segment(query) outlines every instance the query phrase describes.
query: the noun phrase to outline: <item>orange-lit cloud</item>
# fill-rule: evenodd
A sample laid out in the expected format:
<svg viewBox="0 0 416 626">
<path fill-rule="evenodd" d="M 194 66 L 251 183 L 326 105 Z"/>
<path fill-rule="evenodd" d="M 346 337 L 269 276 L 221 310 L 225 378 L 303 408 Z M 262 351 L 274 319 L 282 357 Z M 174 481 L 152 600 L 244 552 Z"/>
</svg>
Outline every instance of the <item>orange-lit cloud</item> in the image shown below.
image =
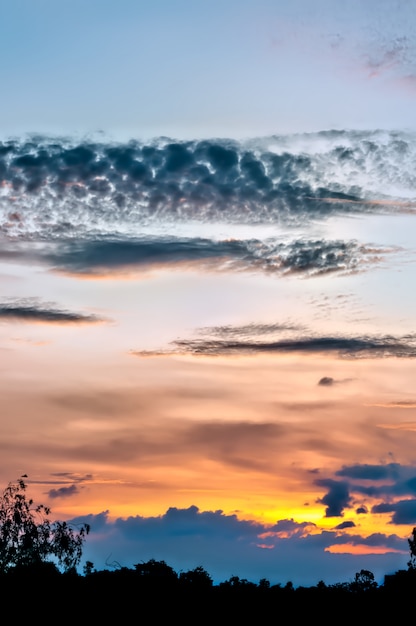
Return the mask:
<svg viewBox="0 0 416 626">
<path fill-rule="evenodd" d="M 342 545 L 333 545 L 326 548 L 325 547 L 325 551 L 334 554 L 368 555 L 377 554 L 386 554 L 390 553 L 403 554 L 407 554 L 407 551 L 398 549 L 380 546 L 370 546 L 363 544 L 344 544 Z"/>
</svg>

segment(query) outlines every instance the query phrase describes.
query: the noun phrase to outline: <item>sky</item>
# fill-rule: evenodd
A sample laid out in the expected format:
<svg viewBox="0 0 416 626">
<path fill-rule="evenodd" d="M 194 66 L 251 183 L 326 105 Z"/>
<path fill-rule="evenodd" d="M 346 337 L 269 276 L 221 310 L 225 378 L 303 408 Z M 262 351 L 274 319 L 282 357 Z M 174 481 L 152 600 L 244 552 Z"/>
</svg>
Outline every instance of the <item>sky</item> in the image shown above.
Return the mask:
<svg viewBox="0 0 416 626">
<path fill-rule="evenodd" d="M 371 570 L 381 583 L 384 575 L 406 567 L 409 554 L 407 539 L 416 523 L 416 395 L 414 387 L 416 349 L 414 275 L 415 270 L 416 42 L 414 31 L 416 1 L 242 0 L 215 1 L 0 0 L 0 319 L 0 481 L 4 486 L 25 473 L 33 499 L 51 506 L 53 517 L 92 524 L 83 555 L 98 568 L 127 566 L 156 557 L 180 571 L 203 565 L 218 583 L 232 576 L 299 585 L 348 581 L 361 569 Z"/>
</svg>

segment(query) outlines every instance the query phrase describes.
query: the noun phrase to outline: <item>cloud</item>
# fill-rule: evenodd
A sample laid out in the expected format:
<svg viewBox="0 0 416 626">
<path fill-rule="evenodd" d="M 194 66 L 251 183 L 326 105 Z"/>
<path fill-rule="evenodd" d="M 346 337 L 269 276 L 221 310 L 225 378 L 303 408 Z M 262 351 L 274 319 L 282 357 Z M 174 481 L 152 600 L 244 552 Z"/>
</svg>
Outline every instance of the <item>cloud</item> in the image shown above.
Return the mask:
<svg viewBox="0 0 416 626">
<path fill-rule="evenodd" d="M 348 528 L 352 528 L 356 526 L 354 522 L 352 521 L 345 521 L 335 526 L 335 530 L 343 530 Z"/>
<path fill-rule="evenodd" d="M 61 309 L 52 303 L 43 303 L 36 298 L 28 299 L 11 300 L 0 302 L 0 320 L 11 321 L 17 321 L 33 323 L 33 322 L 78 324 L 85 323 L 98 323 L 104 321 L 103 318 L 90 314 L 77 313 Z"/>
<path fill-rule="evenodd" d="M 287 538 L 296 536 L 299 537 L 305 537 L 312 531 L 316 528 L 315 524 L 308 522 L 296 522 L 292 519 L 284 519 L 279 521 L 271 527 L 269 532 L 274 536 L 277 536 L 281 538 Z"/>
<path fill-rule="evenodd" d="M 369 406 L 373 406 L 385 408 L 391 408 L 408 409 L 412 409 L 416 408 L 416 402 L 414 401 L 391 401 L 393 402 L 375 403 L 374 403 Z"/>
<path fill-rule="evenodd" d="M 405 499 L 407 500 L 402 500 L 392 503 L 381 503 L 372 507 L 371 512 L 376 514 L 379 513 L 393 513 L 390 523 L 399 525 L 403 524 L 408 525 L 416 525 L 416 499 Z"/>
<path fill-rule="evenodd" d="M 74 412 L 79 415 L 84 414 L 103 417 L 115 417 L 121 413 L 128 414 L 133 412 L 137 415 L 138 411 L 143 407 L 143 401 L 141 397 L 132 396 L 127 390 L 123 392 L 111 390 L 95 390 L 91 389 L 87 392 L 58 393 L 50 395 L 48 400 L 61 408 Z"/>
<path fill-rule="evenodd" d="M 56 489 L 52 489 L 48 491 L 48 496 L 53 499 L 62 498 L 67 498 L 78 494 L 79 490 L 76 484 L 73 484 L 67 487 L 61 487 Z"/>
<path fill-rule="evenodd" d="M 260 336 L 281 333 L 287 331 L 301 330 L 298 325 L 289 323 L 271 323 L 267 324 L 253 323 L 238 326 L 228 325 L 208 327 L 202 327 L 197 329 L 198 333 L 212 336 L 216 336 L 228 339 L 238 337 L 238 338 L 247 337 Z"/>
<path fill-rule="evenodd" d="M 397 31 L 395 35 L 387 38 L 381 38 L 375 42 L 370 52 L 365 55 L 365 65 L 369 78 L 393 77 L 403 78 L 414 69 L 414 62 L 416 53 L 416 49 L 413 38 L 409 32 L 409 36 L 401 32 Z"/>
<path fill-rule="evenodd" d="M 377 55 L 373 54 L 372 56 L 368 57 L 366 65 L 369 78 L 379 77 L 384 74 L 388 73 L 393 69 L 398 67 L 404 58 L 407 47 L 406 42 L 406 38 L 402 38 L 401 40 L 397 40 L 391 44 L 389 48 L 381 49 L 379 50 Z"/>
<path fill-rule="evenodd" d="M 70 484 L 55 488 L 50 489 L 47 493 L 48 497 L 52 499 L 67 498 L 78 495 L 80 492 L 79 485 L 87 481 L 92 482 L 93 478 L 92 474 L 84 474 L 84 475 L 71 472 L 57 472 L 52 474 L 54 480 L 44 481 L 29 480 L 29 483 L 46 485 L 55 484 L 70 483 Z"/>
<path fill-rule="evenodd" d="M 337 477 L 338 476 L 346 477 L 354 479 L 362 479 L 374 481 L 395 479 L 397 480 L 400 474 L 400 469 L 403 467 L 396 463 L 391 463 L 383 465 L 367 464 L 360 464 L 345 466 L 336 472 Z"/>
<path fill-rule="evenodd" d="M 366 506 L 361 506 L 356 509 L 356 514 L 358 515 L 363 514 L 367 514 L 368 512 L 368 510 Z"/>
<path fill-rule="evenodd" d="M 318 385 L 323 386 L 332 386 L 335 382 L 333 378 L 325 376 L 326 377 L 323 377 L 319 380 Z"/>
<path fill-rule="evenodd" d="M 346 358 L 380 358 L 395 357 L 412 358 L 416 356 L 416 335 L 409 334 L 401 337 L 387 336 L 368 336 L 354 337 L 332 336 L 303 336 L 269 341 L 257 339 L 226 339 L 204 338 L 175 340 L 169 345 L 173 347 L 163 350 L 149 351 L 130 351 L 133 356 L 150 356 L 176 354 L 186 354 L 212 356 L 233 356 L 252 355 L 265 353 L 272 354 L 300 352 L 298 353 L 325 353 L 337 355 Z"/>
<path fill-rule="evenodd" d="M 315 481 L 315 485 L 327 488 L 328 492 L 316 501 L 325 505 L 326 504 L 325 517 L 338 517 L 343 516 L 343 512 L 344 508 L 349 507 L 351 503 L 351 497 L 349 491 L 349 483 L 342 481 L 335 481 L 331 479 L 319 479 Z"/>
<path fill-rule="evenodd" d="M 94 429 L 97 435 L 93 441 L 60 452 L 72 458 L 119 463 L 133 462 L 139 460 L 144 464 L 160 459 L 165 460 L 174 457 L 181 458 L 183 465 L 188 458 L 204 458 L 245 471 L 270 472 L 270 466 L 264 457 L 268 451 L 272 453 L 276 446 L 293 428 L 270 422 L 228 421 L 210 421 L 194 423 L 176 421 L 161 432 L 160 425 L 148 423 L 142 430 L 127 428 L 116 430 L 112 422 L 107 429 Z"/>
<path fill-rule="evenodd" d="M 261 451 L 265 454 L 267 450 L 274 448 L 279 441 L 286 433 L 286 429 L 283 425 L 267 422 L 262 423 L 240 422 L 228 422 L 215 423 L 204 423 L 192 425 L 189 429 L 184 442 L 186 447 L 190 446 L 193 451 L 198 451 L 210 458 L 215 459 L 227 464 L 243 469 L 254 469 L 260 471 L 269 471 L 269 466 L 257 452 Z"/>
<path fill-rule="evenodd" d="M 112 272 L 136 273 L 155 270 L 166 267 L 196 267 L 213 271 L 229 272 L 234 271 L 260 272 L 282 276 L 294 275 L 313 277 L 328 273 L 346 273 L 365 270 L 375 264 L 379 264 L 393 249 L 380 246 L 376 248 L 359 244 L 355 241 L 321 240 L 294 240 L 290 242 L 282 242 L 275 239 L 233 239 L 219 240 L 196 237 L 191 238 L 166 236 L 162 237 L 148 236 L 143 238 L 118 240 L 103 238 L 93 241 L 79 239 L 47 247 L 42 251 L 37 251 L 37 261 L 50 264 L 57 270 L 84 276 L 105 276 Z"/>
<path fill-rule="evenodd" d="M 92 530 L 84 550 L 84 557 L 94 562 L 99 569 L 105 567 L 106 562 L 113 559 L 123 566 L 132 567 L 134 563 L 151 559 L 164 560 L 177 570 L 190 569 L 202 564 L 218 583 L 236 575 L 258 582 L 260 578 L 267 577 L 273 584 L 294 580 L 297 584 L 312 585 L 323 579 L 329 584 L 352 578 L 356 572 L 363 568 L 370 568 L 380 580 L 386 571 L 398 569 L 403 562 L 403 556 L 407 551 L 407 541 L 395 535 L 374 534 L 369 536 L 344 534 L 342 528 L 332 531 L 319 531 L 313 523 L 305 522 L 299 523 L 291 519 L 278 520 L 275 524 L 265 524 L 257 521 L 239 519 L 237 515 L 220 510 L 202 511 L 194 505 L 187 508 L 170 507 L 163 515 L 146 517 L 139 515 L 122 518 L 111 519 L 108 511 L 75 518 L 72 523 L 89 523 Z M 344 546 L 347 555 L 331 553 L 330 546 Z M 351 546 L 364 546 L 367 554 L 355 554 Z"/>
<path fill-rule="evenodd" d="M 176 141 L 162 137 L 149 142 L 102 143 L 35 136 L 22 141 L 12 140 L 0 142 L 0 232 L 14 238 L 59 239 L 79 235 L 87 238 L 98 234 L 118 236 L 127 232 L 137 237 L 147 224 L 195 221 L 199 222 L 252 224 L 267 223 L 303 223 L 305 219 L 323 218 L 332 214 L 374 211 L 373 200 L 386 204 L 377 205 L 375 210 L 394 210 L 407 195 L 389 195 L 390 186 L 398 188 L 395 173 L 399 166 L 401 186 L 412 188 L 413 174 L 412 139 L 404 133 L 328 131 L 303 135 L 269 137 L 240 142 L 230 140 Z M 369 61 L 375 71 L 387 64 L 397 48 Z M 410 159 L 403 159 L 404 150 L 409 154 Z"/>
<path fill-rule="evenodd" d="M 343 477 L 342 481 L 326 478 L 315 481 L 315 485 L 328 488 L 328 492 L 318 501 L 327 506 L 325 516 L 342 515 L 345 508 L 350 506 L 354 496 L 366 496 L 373 501 L 378 500 L 371 508 L 371 514 L 392 514 L 390 524 L 416 524 L 416 465 L 402 465 L 398 463 L 389 463 L 387 464 L 358 464 L 345 466 L 335 472 L 335 477 Z M 368 514 L 369 507 L 363 502 L 356 510 L 356 514 Z M 406 497 L 407 499 L 396 499 Z"/>
<path fill-rule="evenodd" d="M 335 473 L 338 476 L 352 479 L 351 486 L 356 492 L 368 495 L 374 497 L 387 497 L 416 494 L 416 467 L 403 465 L 396 463 L 381 465 L 370 465 L 364 464 L 360 465 L 346 466 Z"/>
</svg>

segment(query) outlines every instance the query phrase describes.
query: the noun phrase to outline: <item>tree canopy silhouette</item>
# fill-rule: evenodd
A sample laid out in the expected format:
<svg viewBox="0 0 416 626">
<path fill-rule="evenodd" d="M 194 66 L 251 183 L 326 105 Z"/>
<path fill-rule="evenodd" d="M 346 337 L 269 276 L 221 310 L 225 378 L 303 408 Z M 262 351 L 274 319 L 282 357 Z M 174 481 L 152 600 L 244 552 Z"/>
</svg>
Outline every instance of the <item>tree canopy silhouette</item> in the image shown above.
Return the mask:
<svg viewBox="0 0 416 626">
<path fill-rule="evenodd" d="M 16 568 L 38 566 L 45 563 L 55 563 L 65 572 L 73 570 L 78 564 L 81 558 L 83 544 L 90 529 L 88 524 L 83 524 L 76 528 L 64 521 L 51 521 L 48 517 L 50 513 L 50 509 L 42 504 L 34 505 L 33 500 L 26 497 L 27 486 L 24 481 L 25 475 L 14 482 L 9 483 L 0 497 L 0 573 L 5 573 Z"/>
<path fill-rule="evenodd" d="M 414 527 L 412 531 L 411 536 L 408 540 L 409 547 L 410 551 L 410 560 L 408 564 L 409 569 L 416 570 L 416 527 Z"/>
</svg>

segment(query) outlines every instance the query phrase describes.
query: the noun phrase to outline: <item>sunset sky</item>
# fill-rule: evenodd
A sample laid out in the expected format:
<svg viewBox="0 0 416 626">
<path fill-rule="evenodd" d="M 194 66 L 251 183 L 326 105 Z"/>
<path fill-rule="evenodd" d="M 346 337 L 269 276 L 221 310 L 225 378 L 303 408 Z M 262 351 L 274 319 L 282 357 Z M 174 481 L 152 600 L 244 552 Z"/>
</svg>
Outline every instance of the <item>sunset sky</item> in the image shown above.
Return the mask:
<svg viewBox="0 0 416 626">
<path fill-rule="evenodd" d="M 351 580 L 361 568 L 373 571 L 377 579 L 408 564 L 407 538 L 416 522 L 416 391 L 415 387 L 416 153 L 416 0 L 299 0 L 155 1 L 113 0 L 0 0 L 0 287 L 1 485 L 28 473 L 29 495 L 51 507 L 54 518 L 90 522 L 92 529 L 83 554 L 99 569 L 161 558 L 179 571 L 203 565 L 218 582 L 232 576 L 308 585 Z"/>
</svg>

